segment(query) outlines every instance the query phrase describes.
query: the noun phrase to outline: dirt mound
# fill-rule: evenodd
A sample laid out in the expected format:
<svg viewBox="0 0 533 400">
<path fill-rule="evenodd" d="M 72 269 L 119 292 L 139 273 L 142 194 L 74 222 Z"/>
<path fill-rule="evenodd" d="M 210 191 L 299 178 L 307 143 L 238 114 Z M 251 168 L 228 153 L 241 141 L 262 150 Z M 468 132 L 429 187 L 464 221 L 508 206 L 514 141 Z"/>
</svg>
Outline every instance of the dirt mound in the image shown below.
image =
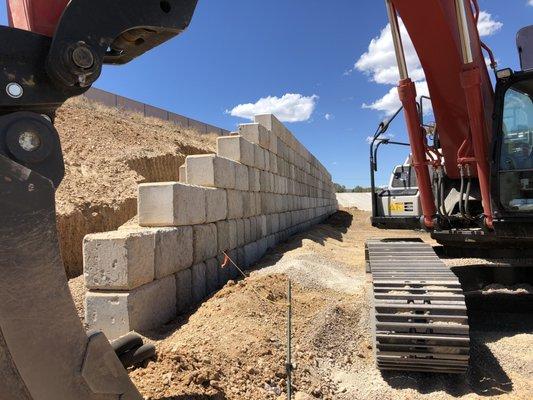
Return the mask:
<svg viewBox="0 0 533 400">
<path fill-rule="evenodd" d="M 82 273 L 81 245 L 83 237 L 89 233 L 116 229 L 136 214 L 136 192 L 138 183 L 150 181 L 176 181 L 179 176 L 178 169 L 187 155 L 214 152 L 216 135 L 204 135 L 161 120 L 102 106 L 78 97 L 67 102 L 58 110 L 56 124 L 61 138 L 66 168 L 65 178 L 57 192 L 58 227 L 62 254 L 68 274 L 71 278 Z"/>
</svg>

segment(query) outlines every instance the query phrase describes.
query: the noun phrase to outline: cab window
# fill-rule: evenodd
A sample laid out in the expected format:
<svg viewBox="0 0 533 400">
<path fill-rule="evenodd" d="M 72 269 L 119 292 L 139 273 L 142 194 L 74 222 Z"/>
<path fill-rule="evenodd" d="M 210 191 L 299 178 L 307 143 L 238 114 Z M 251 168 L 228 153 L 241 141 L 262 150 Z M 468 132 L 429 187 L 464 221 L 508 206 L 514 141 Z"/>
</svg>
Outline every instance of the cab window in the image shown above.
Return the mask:
<svg viewBox="0 0 533 400">
<path fill-rule="evenodd" d="M 510 211 L 533 212 L 533 206 L 533 99 L 533 81 L 524 81 L 514 85 L 507 90 L 504 101 L 502 132 L 502 141 L 500 167 L 500 199 L 503 206 Z"/>
</svg>

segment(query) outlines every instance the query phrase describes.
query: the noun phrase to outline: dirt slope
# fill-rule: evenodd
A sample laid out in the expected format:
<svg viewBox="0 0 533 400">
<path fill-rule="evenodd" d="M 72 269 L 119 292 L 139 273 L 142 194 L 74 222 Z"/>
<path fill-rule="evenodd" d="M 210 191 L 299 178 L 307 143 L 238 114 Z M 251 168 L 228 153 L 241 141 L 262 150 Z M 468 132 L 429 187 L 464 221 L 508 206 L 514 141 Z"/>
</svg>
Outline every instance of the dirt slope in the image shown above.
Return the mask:
<svg viewBox="0 0 533 400">
<path fill-rule="evenodd" d="M 136 214 L 136 191 L 138 183 L 148 181 L 165 181 L 178 180 L 178 169 L 187 155 L 214 152 L 216 136 L 212 135 L 202 135 L 161 120 L 106 107 L 79 98 L 70 100 L 58 110 L 56 125 L 61 138 L 66 168 L 65 178 L 57 193 L 58 226 L 62 253 L 69 277 L 81 274 L 81 244 L 86 233 L 114 230 Z"/>
<path fill-rule="evenodd" d="M 159 359 L 148 364 L 147 368 L 130 371 L 130 375 L 146 399 L 169 400 L 202 399 L 282 399 L 286 376 L 284 370 L 286 330 L 286 280 L 289 275 L 293 280 L 293 335 L 295 371 L 294 383 L 299 399 L 465 399 L 488 397 L 511 399 L 531 399 L 533 394 L 533 320 L 531 314 L 496 314 L 480 311 L 471 312 L 472 361 L 469 372 L 464 376 L 398 373 L 382 374 L 375 369 L 368 313 L 368 295 L 370 288 L 364 273 L 364 241 L 370 237 L 395 237 L 419 235 L 428 241 L 428 235 L 396 231 L 383 232 L 370 227 L 367 213 L 352 210 L 338 213 L 326 223 L 279 246 L 268 254 L 250 277 L 237 283 L 231 282 L 189 316 L 177 320 L 148 336 L 158 347 Z M 509 310 L 514 312 L 511 298 Z"/>
</svg>

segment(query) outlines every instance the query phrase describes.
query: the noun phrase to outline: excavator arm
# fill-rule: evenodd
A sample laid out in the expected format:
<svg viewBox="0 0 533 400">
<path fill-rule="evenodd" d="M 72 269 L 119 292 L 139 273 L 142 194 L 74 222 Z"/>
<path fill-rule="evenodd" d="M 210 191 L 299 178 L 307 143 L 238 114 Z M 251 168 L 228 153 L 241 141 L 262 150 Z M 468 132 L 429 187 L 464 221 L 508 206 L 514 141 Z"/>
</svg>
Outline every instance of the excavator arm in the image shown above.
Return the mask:
<svg viewBox="0 0 533 400">
<path fill-rule="evenodd" d="M 0 274 L 0 399 L 43 400 L 141 399 L 114 350 L 102 333 L 87 334 L 78 317 L 70 293 L 58 245 L 55 211 L 55 192 L 65 174 L 59 136 L 54 126 L 55 111 L 64 101 L 88 90 L 100 75 L 103 64 L 124 64 L 182 32 L 189 25 L 198 0 L 73 0 L 69 2 L 62 0 L 8 0 L 9 20 L 14 27 L 0 27 L 0 57 L 2 64 L 0 106 Z"/>
</svg>

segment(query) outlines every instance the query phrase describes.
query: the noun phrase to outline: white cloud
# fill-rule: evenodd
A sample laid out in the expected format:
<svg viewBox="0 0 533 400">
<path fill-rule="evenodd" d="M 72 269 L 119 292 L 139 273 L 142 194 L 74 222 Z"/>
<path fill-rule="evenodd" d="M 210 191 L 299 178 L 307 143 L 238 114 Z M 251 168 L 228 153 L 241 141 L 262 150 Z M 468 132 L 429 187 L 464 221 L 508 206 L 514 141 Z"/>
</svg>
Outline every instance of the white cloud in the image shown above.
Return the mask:
<svg viewBox="0 0 533 400">
<path fill-rule="evenodd" d="M 238 105 L 232 109 L 225 112 L 231 115 L 247 119 L 253 120 L 255 115 L 266 114 L 274 114 L 281 122 L 297 122 L 306 121 L 310 119 L 316 107 L 319 96 L 315 95 L 309 96 L 304 96 L 300 94 L 294 94 L 288 93 L 280 97 L 271 96 L 259 99 L 256 103 L 250 103 Z"/>
<path fill-rule="evenodd" d="M 332 114 L 328 113 L 327 112 L 324 116 L 325 119 L 329 121 L 335 118 L 334 117 Z"/>
<path fill-rule="evenodd" d="M 528 4 L 529 6 L 533 6 L 533 0 L 528 0 Z"/>
<path fill-rule="evenodd" d="M 394 114 L 402 105 L 398 95 L 398 90 L 396 87 L 392 87 L 389 92 L 379 99 L 370 104 L 363 104 L 362 108 L 370 109 L 384 113 L 386 116 L 390 116 Z M 416 82 L 415 84 L 417 92 L 418 97 L 423 96 L 429 96 L 429 92 L 426 80 L 421 82 Z M 425 110 L 428 112 L 431 110 Z"/>
<path fill-rule="evenodd" d="M 396 85 L 399 80 L 399 75 L 392 37 L 390 24 L 384 27 L 378 36 L 372 39 L 366 52 L 356 62 L 352 71 L 357 70 L 369 76 L 372 81 L 379 84 Z M 415 82 L 418 95 L 430 96 L 424 73 L 413 44 L 403 23 L 400 18 L 399 23 L 403 41 L 405 56 L 410 78 Z M 363 108 L 372 109 L 383 113 L 388 116 L 392 115 L 401 105 L 396 88 L 392 88 L 382 97 L 369 104 L 363 104 Z M 500 22 L 495 20 L 490 13 L 481 10 L 479 18 L 478 28 L 481 36 L 490 36 L 499 31 L 504 25 Z M 533 4 L 533 0 L 528 1 Z"/>
<path fill-rule="evenodd" d="M 377 138 L 382 139 L 389 139 L 389 140 L 394 138 L 394 134 L 385 133 L 387 134 L 382 134 Z M 374 139 L 374 137 L 372 136 L 367 136 L 366 138 L 366 142 L 369 144 L 371 144 Z"/>
<path fill-rule="evenodd" d="M 372 81 L 382 84 L 395 84 L 399 81 L 399 76 L 390 25 L 388 23 L 377 38 L 372 39 L 368 47 L 368 51 L 364 53 L 354 65 L 354 69 L 364 73 L 370 76 Z M 406 60 L 411 78 L 416 81 L 424 79 L 424 74 L 413 44 L 402 21 L 400 20 L 400 27 L 404 44 Z"/>
<path fill-rule="evenodd" d="M 376 38 L 372 39 L 367 50 L 354 65 L 354 69 L 369 75 L 372 81 L 382 84 L 397 84 L 399 79 L 399 75 L 390 25 L 389 23 Z M 410 78 L 414 81 L 421 81 L 425 80 L 425 76 L 413 44 L 403 23 L 400 18 L 399 23 L 404 47 L 406 62 L 408 67 Z M 481 36 L 491 36 L 503 27 L 503 23 L 494 20 L 491 14 L 485 11 L 481 11 L 478 24 L 479 31 Z"/>
<path fill-rule="evenodd" d="M 500 22 L 493 19 L 491 14 L 485 11 L 481 11 L 479 17 L 478 23 L 478 27 L 479 33 L 481 37 L 486 36 L 490 36 L 494 34 L 499 31 L 503 27 L 503 23 Z M 530 4 L 532 1 L 530 0 Z"/>
</svg>

